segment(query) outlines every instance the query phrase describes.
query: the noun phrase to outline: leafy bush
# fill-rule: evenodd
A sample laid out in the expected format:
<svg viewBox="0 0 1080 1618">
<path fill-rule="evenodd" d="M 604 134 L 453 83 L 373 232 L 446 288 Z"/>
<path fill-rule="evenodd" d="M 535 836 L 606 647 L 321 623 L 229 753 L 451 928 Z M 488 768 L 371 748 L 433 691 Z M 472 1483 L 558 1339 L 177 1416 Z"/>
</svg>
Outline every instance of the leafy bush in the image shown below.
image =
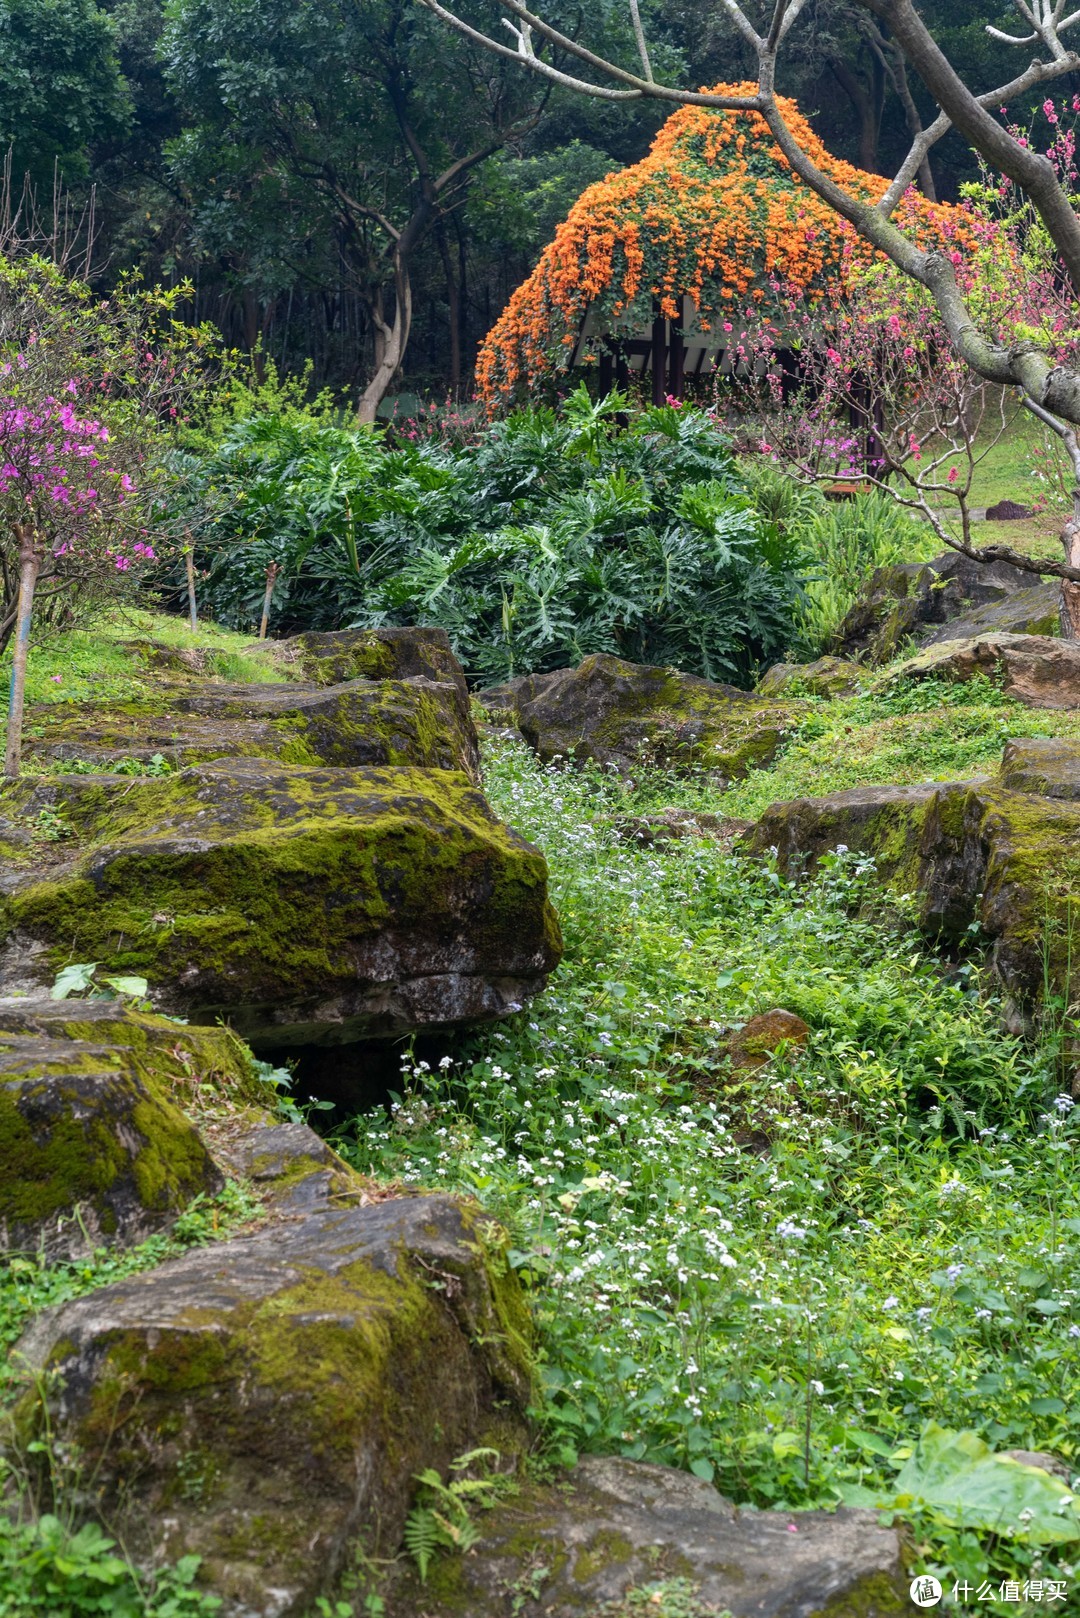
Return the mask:
<svg viewBox="0 0 1080 1618">
<path fill-rule="evenodd" d="M 391 450 L 373 433 L 343 429 L 293 414 L 255 417 L 226 430 L 215 453 L 187 459 L 182 483 L 200 509 L 196 530 L 216 536 L 198 555 L 203 609 L 224 623 L 247 626 L 259 615 L 269 564 L 278 564 L 272 617 L 277 630 L 422 623 L 445 626 L 470 674 L 486 680 L 576 663 L 591 652 L 607 652 L 749 684 L 758 667 L 783 653 L 800 596 L 797 550 L 778 526 L 760 516 L 712 419 L 700 411 L 670 407 L 645 409 L 623 429 L 617 418 L 627 403 L 616 395 L 594 404 L 582 386 L 560 415 L 537 407 L 516 412 L 467 449 L 410 440 Z"/>
<path fill-rule="evenodd" d="M 857 598 L 869 575 L 876 567 L 928 559 L 942 548 L 930 527 L 881 492 L 860 494 L 842 502 L 828 503 L 819 497 L 814 510 L 800 509 L 796 528 L 810 569 L 797 614 L 795 651 L 798 656 L 815 657 L 825 650 L 830 639 Z"/>
</svg>

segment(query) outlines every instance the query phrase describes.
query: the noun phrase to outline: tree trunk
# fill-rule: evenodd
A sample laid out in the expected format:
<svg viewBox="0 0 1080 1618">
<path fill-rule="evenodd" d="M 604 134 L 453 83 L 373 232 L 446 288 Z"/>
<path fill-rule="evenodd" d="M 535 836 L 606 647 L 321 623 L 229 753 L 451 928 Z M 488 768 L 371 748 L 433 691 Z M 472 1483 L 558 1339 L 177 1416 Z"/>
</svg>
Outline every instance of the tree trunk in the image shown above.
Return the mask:
<svg viewBox="0 0 1080 1618">
<path fill-rule="evenodd" d="M 455 399 L 459 398 L 461 385 L 461 349 L 460 290 L 455 273 L 448 242 L 444 217 L 440 214 L 436 229 L 436 239 L 443 267 L 447 295 L 450 348 L 450 391 Z"/>
<path fill-rule="evenodd" d="M 360 425 L 372 424 L 376 421 L 378 407 L 388 390 L 395 374 L 400 366 L 408 340 L 411 323 L 411 286 L 407 266 L 400 256 L 395 255 L 395 309 L 393 325 L 389 326 L 381 314 L 372 310 L 377 331 L 375 371 L 359 402 L 357 420 Z"/>
<path fill-rule="evenodd" d="M 5 774 L 9 779 L 18 777 L 21 765 L 21 745 L 26 673 L 34 595 L 40 562 L 35 542 L 34 530 L 30 524 L 15 525 L 15 532 L 19 540 L 20 575 L 17 626 L 10 687 L 6 741 Z"/>
<path fill-rule="evenodd" d="M 1067 580 L 1062 580 L 1059 606 L 1060 630 L 1063 639 L 1080 642 L 1080 584 Z M 1074 491 L 1074 514 L 1066 524 L 1062 535 L 1066 563 L 1075 568 L 1080 568 L 1080 487 Z"/>
</svg>

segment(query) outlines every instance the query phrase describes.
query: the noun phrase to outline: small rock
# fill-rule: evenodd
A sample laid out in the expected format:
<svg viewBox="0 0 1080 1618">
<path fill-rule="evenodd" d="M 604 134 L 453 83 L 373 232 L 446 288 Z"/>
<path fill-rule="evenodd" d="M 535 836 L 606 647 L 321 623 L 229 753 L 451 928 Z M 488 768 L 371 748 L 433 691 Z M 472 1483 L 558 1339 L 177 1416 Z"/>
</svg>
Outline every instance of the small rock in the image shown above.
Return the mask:
<svg viewBox="0 0 1080 1618">
<path fill-rule="evenodd" d="M 644 846 L 689 840 L 730 841 L 748 829 L 751 822 L 700 811 L 690 811 L 672 807 L 649 814 L 615 816 L 608 821 L 621 841 Z"/>
<path fill-rule="evenodd" d="M 197 1194 L 218 1192 L 225 1182 L 191 1121 L 149 1083 L 133 1056 L 121 1046 L 75 1038 L 64 1039 L 3 1029 L 0 1023 L 0 1249 L 42 1251 L 51 1259 L 73 1258 L 102 1245 L 130 1246 L 167 1227 Z"/>
<path fill-rule="evenodd" d="M 810 1027 L 797 1015 L 780 1007 L 752 1017 L 729 1040 L 732 1073 L 752 1071 L 763 1067 L 782 1045 L 799 1051 L 806 1046 L 810 1036 Z"/>
<path fill-rule="evenodd" d="M 986 519 L 992 521 L 999 521 L 1018 520 L 1028 518 L 1033 515 L 1032 509 L 1009 499 L 1004 499 L 986 509 Z"/>
<path fill-rule="evenodd" d="M 825 656 L 805 665 L 782 663 L 773 665 L 759 681 L 756 689 L 759 694 L 772 697 L 788 693 L 829 698 L 837 698 L 854 694 L 865 677 L 864 670 L 856 663 L 833 657 Z"/>
<path fill-rule="evenodd" d="M 1002 1452 L 1005 1457 L 1018 1463 L 1048 1472 L 1067 1483 L 1071 1481 L 1073 1473 L 1068 1463 L 1058 1456 L 1045 1452 L 1041 1452 L 1015 1449 Z"/>
<path fill-rule="evenodd" d="M 1080 741 L 1040 737 L 1011 740 L 1006 744 L 1000 775 L 1002 785 L 1012 791 L 1034 794 L 1041 797 L 1080 801 Z"/>
</svg>

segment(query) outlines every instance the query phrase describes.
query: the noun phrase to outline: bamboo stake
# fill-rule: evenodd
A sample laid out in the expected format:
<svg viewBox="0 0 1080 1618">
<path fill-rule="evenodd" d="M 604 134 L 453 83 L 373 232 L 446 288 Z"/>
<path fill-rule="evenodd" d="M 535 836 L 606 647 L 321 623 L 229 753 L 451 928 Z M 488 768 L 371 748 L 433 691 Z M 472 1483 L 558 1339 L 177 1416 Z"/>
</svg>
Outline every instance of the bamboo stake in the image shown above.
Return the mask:
<svg viewBox="0 0 1080 1618">
<path fill-rule="evenodd" d="M 262 615 L 258 639 L 265 639 L 267 635 L 268 620 L 274 586 L 278 571 L 278 566 L 277 562 L 271 562 L 267 568 L 266 583 Z"/>
<path fill-rule="evenodd" d="M 34 532 L 31 524 L 14 525 L 20 548 L 20 574 L 17 627 L 10 684 L 6 739 L 5 774 L 9 779 L 18 777 L 21 765 L 22 722 L 24 705 L 26 673 L 34 595 L 40 563 L 34 540 Z"/>
<path fill-rule="evenodd" d="M 189 607 L 190 627 L 193 633 L 197 631 L 198 623 L 195 577 L 193 558 L 193 545 L 190 532 L 187 533 L 188 544 L 185 551 L 185 558 Z"/>
</svg>

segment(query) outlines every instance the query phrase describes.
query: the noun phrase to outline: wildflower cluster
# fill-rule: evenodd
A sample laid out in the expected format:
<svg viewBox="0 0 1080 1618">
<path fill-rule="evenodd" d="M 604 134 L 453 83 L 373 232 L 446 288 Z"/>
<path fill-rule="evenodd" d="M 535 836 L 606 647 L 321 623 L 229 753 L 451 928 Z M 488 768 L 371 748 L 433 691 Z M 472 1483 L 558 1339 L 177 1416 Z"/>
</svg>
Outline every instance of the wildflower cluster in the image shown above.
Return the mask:
<svg viewBox="0 0 1080 1618">
<path fill-rule="evenodd" d="M 564 1454 L 590 1448 L 687 1467 L 738 1500 L 790 1505 L 835 1503 L 859 1489 L 889 1492 L 897 1453 L 930 1421 L 981 1432 L 990 1443 L 1072 1452 L 1071 1427 L 1080 1417 L 1080 1266 L 1066 1210 L 1079 1135 L 1075 1109 L 1054 1103 L 1052 1063 L 1000 1033 L 999 1009 L 973 994 L 968 974 L 947 979 L 875 885 L 869 862 L 838 851 L 816 882 L 795 888 L 769 865 L 704 839 L 642 848 L 622 839 L 619 814 L 697 793 L 658 773 L 635 789 L 599 772 L 544 768 L 510 745 L 488 760 L 488 787 L 499 811 L 545 849 L 567 940 L 568 960 L 546 996 L 518 1020 L 437 1061 L 406 1063 L 400 1102 L 350 1124 L 341 1145 L 363 1169 L 477 1195 L 511 1231 L 511 1262 L 530 1285 L 545 1352 L 543 1412 L 552 1444 Z M 751 1076 L 731 1071 L 731 1033 L 752 1014 L 783 1004 L 813 1029 L 805 1055 L 779 1055 Z M 966 1566 L 984 1554 L 972 1538 Z"/>
<path fill-rule="evenodd" d="M 517 290 L 481 348 L 477 368 L 478 393 L 490 411 L 510 403 L 519 388 L 566 367 L 587 311 L 593 307 L 611 336 L 628 335 L 651 320 L 654 296 L 667 316 L 677 318 L 684 293 L 694 300 L 704 327 L 719 320 L 729 331 L 769 299 L 775 282 L 813 301 L 829 288 L 843 284 L 849 266 L 871 256 L 849 227 L 795 176 L 759 114 L 684 107 L 665 123 L 644 160 L 586 189 L 529 277 Z M 889 182 L 831 157 L 791 100 L 778 101 L 793 136 L 822 171 L 859 197 L 877 200 Z M 896 216 L 922 239 L 945 240 L 957 253 L 967 220 L 954 208 L 932 205 L 912 190 L 903 200 Z M 750 95 L 754 85 L 717 85 L 717 94 Z"/>
</svg>

